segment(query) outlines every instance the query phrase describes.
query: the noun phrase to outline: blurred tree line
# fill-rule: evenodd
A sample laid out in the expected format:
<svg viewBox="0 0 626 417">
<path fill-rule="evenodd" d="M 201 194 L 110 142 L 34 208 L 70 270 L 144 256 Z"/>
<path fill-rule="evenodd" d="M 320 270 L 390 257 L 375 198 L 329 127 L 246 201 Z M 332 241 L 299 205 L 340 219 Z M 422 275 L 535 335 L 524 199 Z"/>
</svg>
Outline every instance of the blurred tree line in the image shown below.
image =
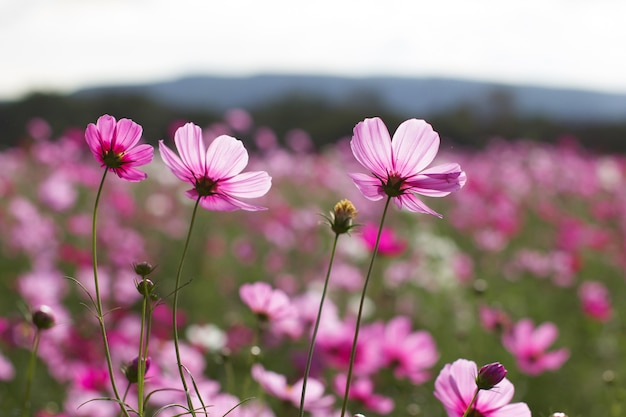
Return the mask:
<svg viewBox="0 0 626 417">
<path fill-rule="evenodd" d="M 366 117 L 381 116 L 391 131 L 404 120 L 411 117 L 423 118 L 429 121 L 445 140 L 461 147 L 481 148 L 495 137 L 507 139 L 526 139 L 549 142 L 554 142 L 566 137 L 574 137 L 583 146 L 591 150 L 603 152 L 626 152 L 626 121 L 607 123 L 584 121 L 564 121 L 537 116 L 533 117 L 521 116 L 507 103 L 507 97 L 496 95 L 483 107 L 461 102 L 452 110 L 416 115 L 389 111 L 373 93 L 361 92 L 340 103 L 331 103 L 325 99 L 307 94 L 294 93 L 253 108 L 247 108 L 257 125 L 271 127 L 281 139 L 290 129 L 299 128 L 309 132 L 318 150 L 342 137 L 350 137 L 354 124 Z M 128 117 L 142 125 L 144 129 L 143 139 L 154 144 L 159 140 L 171 137 L 171 124 L 176 121 L 192 121 L 201 126 L 222 120 L 224 113 L 213 109 L 183 108 L 173 108 L 144 96 L 129 94 L 112 94 L 86 98 L 51 94 L 35 93 L 19 101 L 0 103 L 0 147 L 5 148 L 28 141 L 26 125 L 33 118 L 41 118 L 49 122 L 54 138 L 70 127 L 83 128 L 103 114 L 111 114 L 117 118 Z"/>
</svg>

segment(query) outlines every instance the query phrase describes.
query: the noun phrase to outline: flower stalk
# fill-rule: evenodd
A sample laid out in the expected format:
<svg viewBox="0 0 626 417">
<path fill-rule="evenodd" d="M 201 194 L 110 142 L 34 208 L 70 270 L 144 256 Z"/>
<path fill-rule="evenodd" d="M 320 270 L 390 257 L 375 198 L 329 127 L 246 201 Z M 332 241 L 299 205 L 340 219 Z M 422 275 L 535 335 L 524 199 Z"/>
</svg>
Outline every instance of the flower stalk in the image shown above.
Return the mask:
<svg viewBox="0 0 626 417">
<path fill-rule="evenodd" d="M 361 294 L 357 316 L 353 341 L 351 351 L 344 395 L 341 412 L 341 417 L 344 417 L 346 412 L 348 399 L 354 364 L 355 359 L 361 320 L 363 311 L 366 293 L 368 285 L 373 269 L 375 259 L 377 254 L 384 223 L 392 197 L 393 196 L 388 196 L 384 207 L 374 248 L 363 287 Z"/>
</svg>

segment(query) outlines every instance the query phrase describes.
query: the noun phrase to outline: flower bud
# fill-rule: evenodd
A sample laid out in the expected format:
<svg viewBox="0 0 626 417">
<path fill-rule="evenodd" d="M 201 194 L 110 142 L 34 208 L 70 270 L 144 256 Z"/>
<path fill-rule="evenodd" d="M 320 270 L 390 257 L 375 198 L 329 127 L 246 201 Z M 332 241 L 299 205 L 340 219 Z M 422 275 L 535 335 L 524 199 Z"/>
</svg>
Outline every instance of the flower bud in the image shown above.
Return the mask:
<svg viewBox="0 0 626 417">
<path fill-rule="evenodd" d="M 137 357 L 133 359 L 133 360 L 122 366 L 122 371 L 126 377 L 129 383 L 138 383 L 139 367 L 139 358 Z M 147 357 L 145 361 L 145 365 L 144 374 L 145 375 L 150 367 L 151 362 L 151 358 Z"/>
<path fill-rule="evenodd" d="M 327 219 L 332 230 L 337 234 L 341 234 L 348 233 L 353 227 L 353 221 L 358 212 L 352 203 L 348 199 L 343 199 L 337 203 Z"/>
<path fill-rule="evenodd" d="M 150 296 L 155 286 L 155 285 L 151 280 L 147 279 L 142 279 L 144 280 L 141 280 L 136 283 L 136 287 L 139 293 L 144 296 Z"/>
<path fill-rule="evenodd" d="M 54 326 L 55 322 L 55 318 L 51 308 L 46 305 L 41 305 L 37 310 L 33 312 L 31 318 L 34 325 L 36 326 L 38 330 L 42 330 L 49 329 Z"/>
<path fill-rule="evenodd" d="M 476 382 L 478 389 L 488 390 L 492 388 L 504 379 L 507 373 L 507 372 L 503 365 L 497 362 L 485 365 L 480 369 L 476 378 Z"/>
<path fill-rule="evenodd" d="M 148 276 L 151 272 L 153 272 L 156 267 L 147 262 L 139 262 L 141 263 L 134 264 L 134 270 L 136 274 L 142 277 Z"/>
</svg>

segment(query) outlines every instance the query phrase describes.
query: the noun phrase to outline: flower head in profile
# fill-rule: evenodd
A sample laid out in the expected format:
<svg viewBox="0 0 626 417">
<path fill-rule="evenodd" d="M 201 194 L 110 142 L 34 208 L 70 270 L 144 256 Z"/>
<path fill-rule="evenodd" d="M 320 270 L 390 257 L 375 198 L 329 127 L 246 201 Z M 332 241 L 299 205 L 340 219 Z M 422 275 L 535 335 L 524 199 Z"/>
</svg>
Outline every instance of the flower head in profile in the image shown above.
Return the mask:
<svg viewBox="0 0 626 417">
<path fill-rule="evenodd" d="M 240 172 L 248 165 L 248 154 L 241 141 L 226 135 L 219 136 L 206 148 L 203 140 L 201 128 L 192 123 L 188 123 L 175 131 L 175 143 L 180 156 L 167 147 L 161 139 L 159 143 L 159 149 L 164 162 L 178 178 L 191 184 L 193 188 L 187 191 L 186 195 L 194 200 L 199 198 L 200 205 L 206 209 L 217 211 L 231 211 L 241 209 L 251 211 L 265 210 L 265 208 L 249 204 L 239 199 L 257 198 L 266 194 L 271 186 L 271 178 L 265 171 L 247 172 Z"/>
<path fill-rule="evenodd" d="M 123 179 L 134 182 L 140 181 L 148 177 L 145 173 L 135 168 L 152 162 L 153 156 L 153 146 L 146 144 L 137 145 L 142 135 L 142 127 L 129 119 L 122 119 L 118 121 L 110 115 L 102 115 L 95 124 L 91 123 L 86 127 L 85 138 L 88 145 L 95 158 L 105 167 Z"/>
<path fill-rule="evenodd" d="M 441 401 L 449 417 L 462 417 L 467 409 L 471 405 L 472 409 L 468 415 L 472 417 L 531 417 L 531 412 L 526 403 L 510 403 L 514 393 L 514 386 L 509 380 L 503 377 L 498 383 L 489 390 L 483 389 L 478 390 L 476 379 L 479 374 L 476 363 L 465 359 L 459 359 L 451 364 L 446 364 L 435 381 L 435 397 Z M 472 405 L 473 397 L 477 397 Z"/>
<path fill-rule="evenodd" d="M 386 196 L 392 197 L 398 207 L 405 207 L 410 211 L 430 214 L 441 217 L 417 198 L 416 194 L 439 198 L 459 189 L 466 183 L 466 175 L 457 163 L 448 163 L 427 168 L 434 159 L 438 151 L 440 140 L 438 135 L 429 124 L 422 120 L 410 119 L 402 123 L 391 138 L 386 126 L 380 118 L 369 118 L 355 125 L 353 137 L 350 143 L 354 156 L 371 174 L 354 173 L 348 174 L 365 197 L 373 201 L 382 199 Z"/>
</svg>

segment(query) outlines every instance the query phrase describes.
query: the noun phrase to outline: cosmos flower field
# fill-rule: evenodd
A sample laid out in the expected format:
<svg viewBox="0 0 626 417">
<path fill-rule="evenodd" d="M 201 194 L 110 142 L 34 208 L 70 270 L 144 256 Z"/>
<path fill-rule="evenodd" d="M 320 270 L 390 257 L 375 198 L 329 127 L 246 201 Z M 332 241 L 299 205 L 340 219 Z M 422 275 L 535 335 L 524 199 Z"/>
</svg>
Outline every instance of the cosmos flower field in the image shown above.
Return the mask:
<svg viewBox="0 0 626 417">
<path fill-rule="evenodd" d="M 418 197 L 442 218 L 389 205 L 363 307 L 348 405 L 349 415 L 382 416 L 463 416 L 445 406 L 440 383 L 453 371 L 498 362 L 506 368 L 506 380 L 488 392 L 494 398 L 514 392 L 509 401 L 526 403 L 534 416 L 619 416 L 624 414 L 626 355 L 624 314 L 626 254 L 626 160 L 623 156 L 588 152 L 571 137 L 550 145 L 521 139 L 494 139 L 485 149 L 460 149 L 443 137 L 434 164 L 460 164 L 468 180 L 461 189 L 442 198 Z M 169 169 L 175 163 L 174 124 L 170 138 L 142 138 L 169 148 L 169 160 L 164 162 L 156 148 L 154 159 L 140 168 L 148 178 L 134 182 L 109 174 L 98 206 L 98 272 L 113 370 L 121 392 L 129 403 L 137 403 L 137 389 L 122 369 L 137 359 L 142 302 L 136 265 L 150 263 L 155 300 L 149 335 L 149 366 L 145 374 L 146 415 L 176 416 L 184 412 L 167 404 L 184 403 L 172 336 L 173 300 L 176 292 L 180 354 L 196 391 L 202 395 L 209 416 L 298 416 L 303 373 L 335 236 L 327 220 L 338 202 L 347 198 L 358 211 L 350 231 L 338 237 L 308 381 L 307 416 L 340 416 L 360 296 L 374 250 L 385 202 L 366 199 L 348 173 L 366 172 L 352 152 L 349 135 L 330 147 L 313 152 L 312 137 L 298 129 L 279 139 L 269 126 L 257 126 L 243 110 L 232 110 L 221 123 L 201 127 L 206 145 L 222 134 L 241 139 L 249 154 L 247 172 L 267 172 L 272 187 L 235 211 L 223 211 L 224 206 L 199 207 L 181 275 L 178 268 L 194 206 L 187 184 Z M 112 417 L 122 415 L 112 393 L 93 296 L 95 289 L 91 247 L 94 200 L 104 170 L 85 141 L 85 126 L 67 126 L 65 133 L 53 137 L 45 120 L 34 119 L 25 129 L 30 139 L 20 146 L 0 151 L 0 271 L 0 414 L 20 417 L 26 384 L 30 384 L 32 416 L 43 417 Z M 30 316 L 42 306 L 49 306 L 55 325 L 41 332 L 32 381 L 27 376 L 36 329 Z M 260 306 L 258 300 L 270 298 L 281 308 Z M 477 411 L 473 415 L 513 416 L 502 412 Z M 175 292 L 177 275 L 182 283 Z"/>
</svg>

